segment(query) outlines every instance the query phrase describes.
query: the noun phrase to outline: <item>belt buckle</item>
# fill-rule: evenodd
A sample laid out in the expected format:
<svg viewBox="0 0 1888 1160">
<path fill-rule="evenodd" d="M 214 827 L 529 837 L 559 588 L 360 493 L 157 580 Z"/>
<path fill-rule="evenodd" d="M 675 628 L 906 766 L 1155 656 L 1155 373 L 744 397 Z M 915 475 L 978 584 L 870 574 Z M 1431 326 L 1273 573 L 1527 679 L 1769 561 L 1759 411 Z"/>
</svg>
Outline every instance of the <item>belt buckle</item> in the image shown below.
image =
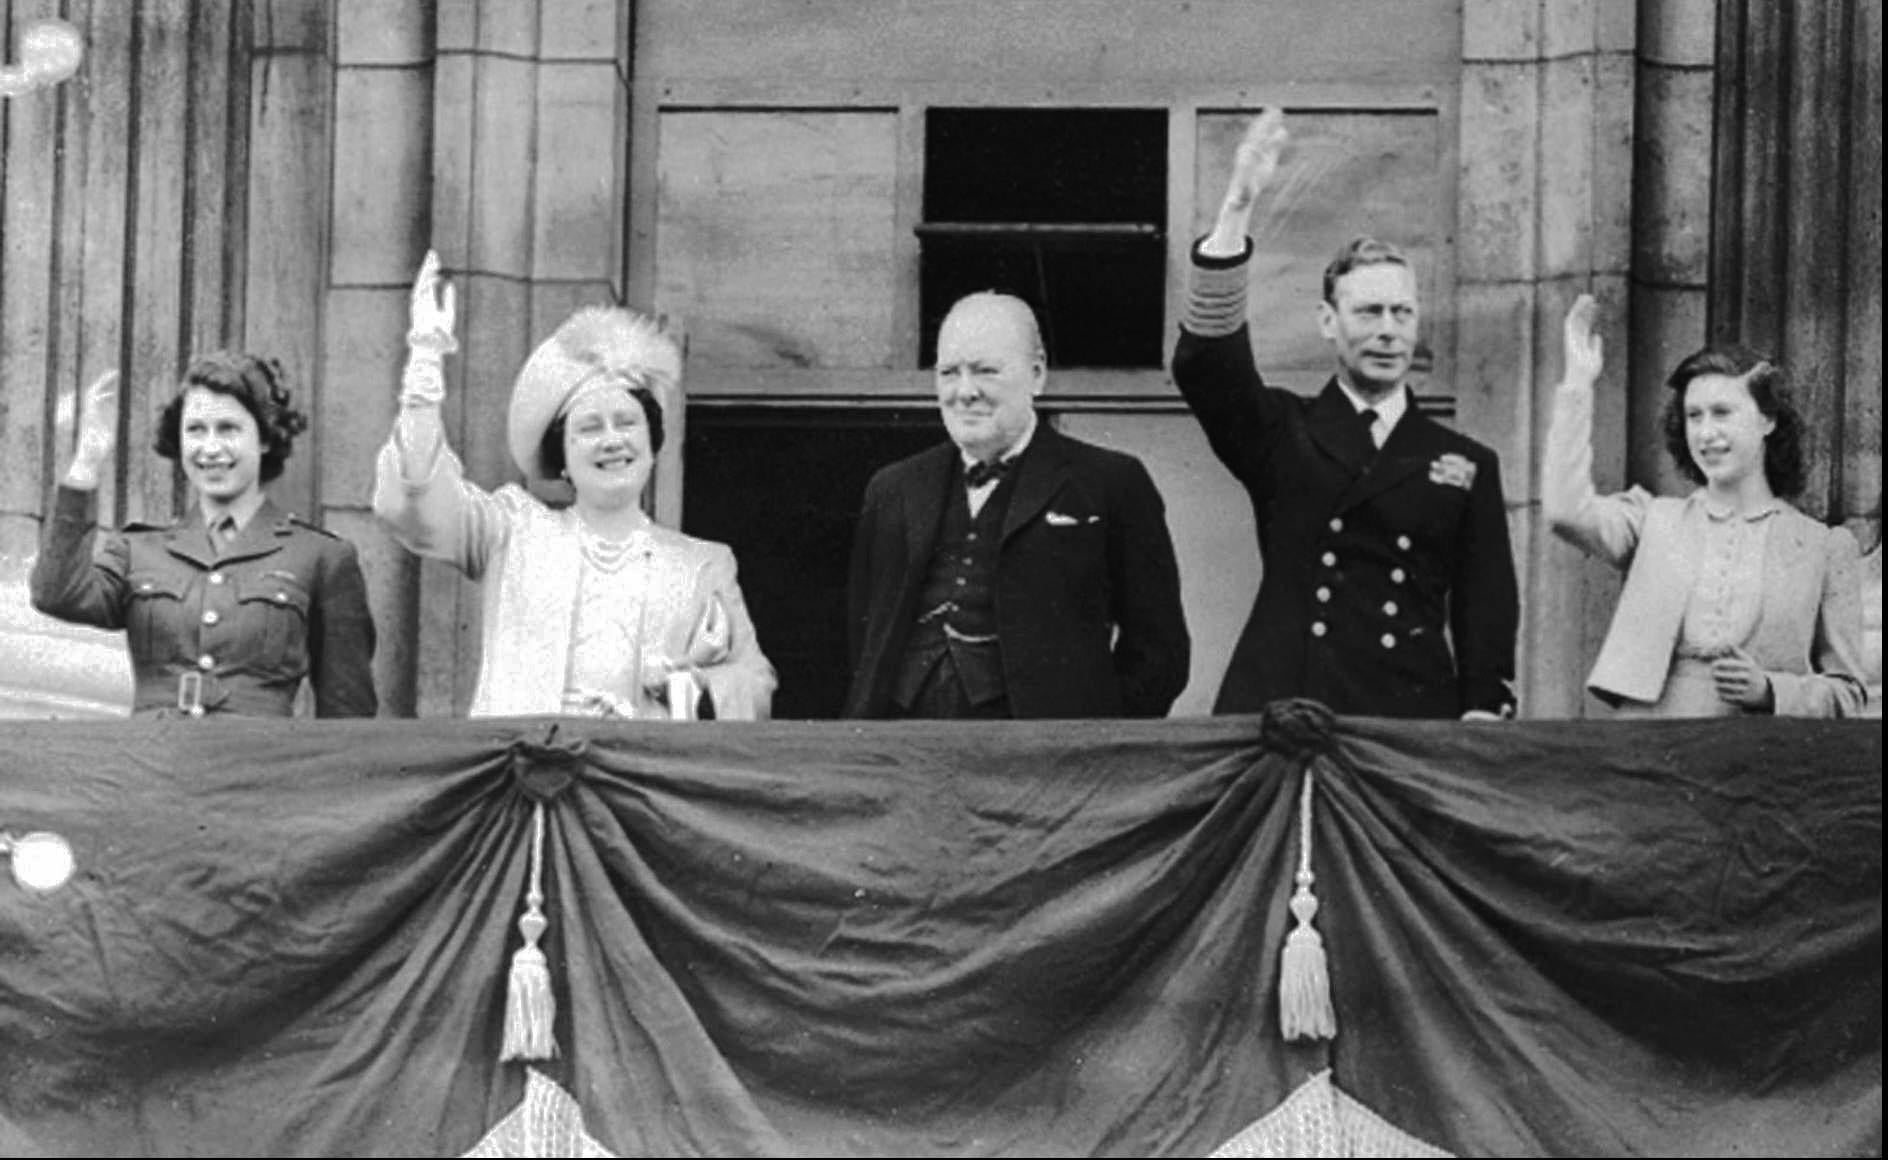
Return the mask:
<svg viewBox="0 0 1888 1160">
<path fill-rule="evenodd" d="M 202 673 L 195 671 L 186 671 L 179 674 L 177 701 L 177 709 L 193 717 L 202 717 L 205 713 L 202 694 Z"/>
</svg>

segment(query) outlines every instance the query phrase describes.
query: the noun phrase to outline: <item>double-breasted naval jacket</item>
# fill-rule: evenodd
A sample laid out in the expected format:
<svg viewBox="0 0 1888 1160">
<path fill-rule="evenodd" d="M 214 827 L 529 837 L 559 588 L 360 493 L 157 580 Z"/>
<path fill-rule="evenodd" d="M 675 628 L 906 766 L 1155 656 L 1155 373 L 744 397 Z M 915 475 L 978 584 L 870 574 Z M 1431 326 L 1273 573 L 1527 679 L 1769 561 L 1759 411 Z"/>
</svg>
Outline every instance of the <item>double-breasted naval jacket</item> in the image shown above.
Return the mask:
<svg viewBox="0 0 1888 1160">
<path fill-rule="evenodd" d="M 1190 301 L 1173 357 L 1172 375 L 1217 455 L 1247 490 L 1253 503 L 1263 567 L 1258 597 L 1232 655 L 1214 710 L 1221 713 L 1256 712 L 1275 699 L 1308 696 L 1344 714 L 1449 719 L 1468 711 L 1512 714 L 1519 603 L 1498 459 L 1493 450 L 1409 407 L 1378 451 L 1335 379 L 1311 399 L 1266 384 L 1255 366 L 1246 319 L 1247 252 L 1234 260 L 1194 256 Z"/>
<path fill-rule="evenodd" d="M 94 493 L 61 487 L 30 576 L 33 607 L 62 620 L 125 632 L 134 675 L 133 714 L 289 716 L 304 679 L 312 689 L 314 713 L 321 717 L 374 716 L 378 705 L 371 669 L 376 636 L 356 551 L 351 544 L 266 501 L 232 541 L 218 546 L 199 517 L 168 526 L 134 523 L 99 537 Z"/>
</svg>

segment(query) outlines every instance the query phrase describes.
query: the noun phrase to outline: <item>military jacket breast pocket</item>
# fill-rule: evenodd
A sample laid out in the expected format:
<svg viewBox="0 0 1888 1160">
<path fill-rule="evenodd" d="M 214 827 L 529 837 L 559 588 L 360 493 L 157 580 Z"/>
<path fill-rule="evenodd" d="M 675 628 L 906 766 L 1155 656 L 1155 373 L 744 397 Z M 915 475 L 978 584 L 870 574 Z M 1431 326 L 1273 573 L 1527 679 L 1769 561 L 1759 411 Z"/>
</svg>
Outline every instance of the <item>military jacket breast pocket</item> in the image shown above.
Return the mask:
<svg viewBox="0 0 1888 1160">
<path fill-rule="evenodd" d="M 125 626 L 132 656 L 162 661 L 173 651 L 172 645 L 181 627 L 187 622 L 186 603 L 189 595 L 180 575 L 138 570 L 127 575 L 128 602 L 125 613 Z"/>
<path fill-rule="evenodd" d="M 310 593 L 301 579 L 287 572 L 271 571 L 255 576 L 241 577 L 236 583 L 239 620 L 238 629 L 248 644 L 246 650 L 264 664 L 298 670 L 306 665 L 307 622 L 311 603 Z"/>
</svg>

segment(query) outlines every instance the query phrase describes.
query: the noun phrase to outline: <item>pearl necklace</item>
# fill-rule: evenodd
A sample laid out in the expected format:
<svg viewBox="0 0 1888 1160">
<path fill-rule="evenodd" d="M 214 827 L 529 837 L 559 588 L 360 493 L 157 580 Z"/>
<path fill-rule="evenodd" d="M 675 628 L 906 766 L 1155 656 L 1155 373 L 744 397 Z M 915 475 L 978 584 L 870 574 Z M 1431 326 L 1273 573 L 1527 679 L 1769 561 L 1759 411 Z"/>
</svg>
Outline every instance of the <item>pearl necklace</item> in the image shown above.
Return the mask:
<svg viewBox="0 0 1888 1160">
<path fill-rule="evenodd" d="M 585 560 L 600 572 L 613 574 L 621 570 L 630 559 L 641 538 L 638 532 L 632 531 L 628 537 L 619 540 L 606 537 L 594 531 L 586 525 L 580 524 L 580 547 Z"/>
</svg>

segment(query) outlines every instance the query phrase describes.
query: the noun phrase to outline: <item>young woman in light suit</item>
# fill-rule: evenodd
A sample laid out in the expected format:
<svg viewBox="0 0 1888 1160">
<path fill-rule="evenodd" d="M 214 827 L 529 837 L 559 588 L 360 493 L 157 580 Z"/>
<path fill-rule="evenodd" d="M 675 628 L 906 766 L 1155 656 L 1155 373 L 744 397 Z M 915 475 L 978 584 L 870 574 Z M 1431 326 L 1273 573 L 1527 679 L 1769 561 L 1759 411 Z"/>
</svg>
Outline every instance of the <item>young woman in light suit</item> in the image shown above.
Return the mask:
<svg viewBox="0 0 1888 1160">
<path fill-rule="evenodd" d="M 1565 322 L 1566 371 L 1555 398 L 1543 469 L 1545 511 L 1555 534 L 1628 573 L 1608 634 L 1587 685 L 1623 715 L 1690 717 L 1755 713 L 1823 717 L 1855 716 L 1865 705 L 1857 541 L 1846 530 L 1824 526 L 1786 502 L 1803 484 L 1800 422 L 1778 366 L 1757 354 L 1734 346 L 1710 346 L 1683 360 L 1670 377 L 1663 426 L 1668 451 L 1683 474 L 1701 486 L 1685 497 L 1654 497 L 1641 488 L 1601 497 L 1590 478 L 1593 388 L 1603 366 L 1594 299 L 1582 294 Z"/>
</svg>

